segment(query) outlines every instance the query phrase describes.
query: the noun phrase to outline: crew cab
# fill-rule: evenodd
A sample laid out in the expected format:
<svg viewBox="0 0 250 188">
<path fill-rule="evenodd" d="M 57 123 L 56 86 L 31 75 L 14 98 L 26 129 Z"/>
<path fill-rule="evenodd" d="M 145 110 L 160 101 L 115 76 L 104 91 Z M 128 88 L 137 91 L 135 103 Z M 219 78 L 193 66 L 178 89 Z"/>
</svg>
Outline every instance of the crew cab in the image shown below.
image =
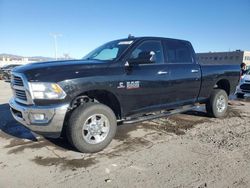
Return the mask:
<svg viewBox="0 0 250 188">
<path fill-rule="evenodd" d="M 30 64 L 15 68 L 12 72 L 11 85 L 14 95 L 9 103 L 12 114 L 15 119 L 31 130 L 46 137 L 57 138 L 65 134 L 72 145 L 81 152 L 97 152 L 105 148 L 111 141 L 116 134 L 117 124 L 136 123 L 190 110 L 197 104 L 206 104 L 207 113 L 214 117 L 222 117 L 226 114 L 228 106 L 228 96 L 235 91 L 240 71 L 238 65 L 202 65 L 198 64 L 192 45 L 189 41 L 157 37 L 131 37 L 109 42 L 92 51 L 82 59 L 78 60 L 56 61 Z"/>
</svg>

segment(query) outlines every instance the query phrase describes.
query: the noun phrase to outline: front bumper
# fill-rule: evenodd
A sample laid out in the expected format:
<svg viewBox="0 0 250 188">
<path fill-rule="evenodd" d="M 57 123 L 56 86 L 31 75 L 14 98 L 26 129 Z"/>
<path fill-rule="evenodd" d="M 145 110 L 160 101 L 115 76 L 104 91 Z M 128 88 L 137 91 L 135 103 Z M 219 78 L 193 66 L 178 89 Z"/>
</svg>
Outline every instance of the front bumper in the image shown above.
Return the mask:
<svg viewBox="0 0 250 188">
<path fill-rule="evenodd" d="M 241 94 L 245 94 L 250 95 L 250 83 L 245 84 L 247 83 L 245 83 L 241 83 L 243 84 L 239 84 L 236 88 L 236 92 L 234 93 Z"/>
<path fill-rule="evenodd" d="M 67 110 L 68 110 L 69 104 L 56 105 L 46 106 L 39 106 L 31 105 L 33 106 L 23 105 L 19 103 L 18 103 L 12 98 L 9 102 L 11 112 L 14 118 L 19 122 L 32 131 L 47 137 L 56 138 L 60 137 L 62 130 Z M 34 118 L 38 113 L 44 117 L 43 119 L 38 119 Z"/>
</svg>

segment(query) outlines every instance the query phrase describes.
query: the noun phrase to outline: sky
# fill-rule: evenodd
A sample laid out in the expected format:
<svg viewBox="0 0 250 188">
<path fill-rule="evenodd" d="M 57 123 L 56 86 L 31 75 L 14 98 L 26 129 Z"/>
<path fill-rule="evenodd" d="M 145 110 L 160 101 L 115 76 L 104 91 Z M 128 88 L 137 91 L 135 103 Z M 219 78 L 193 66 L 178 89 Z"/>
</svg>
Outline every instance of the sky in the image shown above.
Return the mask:
<svg viewBox="0 0 250 188">
<path fill-rule="evenodd" d="M 62 34 L 58 39 L 58 55 L 61 56 L 67 52 L 72 58 L 81 58 L 90 51 L 104 43 L 115 39 L 126 38 L 130 33 L 134 36 L 156 36 L 189 40 L 193 45 L 196 52 L 220 51 L 231 51 L 239 49 L 244 50 L 250 50 L 250 0 L 39 0 L 0 0 L 0 53 L 7 53 L 25 56 L 39 56 L 54 57 L 54 40 L 51 34 L 56 33 Z"/>
</svg>

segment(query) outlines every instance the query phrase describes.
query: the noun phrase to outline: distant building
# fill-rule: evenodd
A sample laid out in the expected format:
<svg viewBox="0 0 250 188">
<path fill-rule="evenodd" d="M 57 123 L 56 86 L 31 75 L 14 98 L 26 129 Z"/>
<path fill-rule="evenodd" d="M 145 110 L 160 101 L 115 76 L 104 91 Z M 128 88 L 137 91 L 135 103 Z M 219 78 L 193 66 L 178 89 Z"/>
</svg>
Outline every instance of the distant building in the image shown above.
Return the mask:
<svg viewBox="0 0 250 188">
<path fill-rule="evenodd" d="M 0 67 L 3 67 L 5 65 L 14 64 L 18 64 L 22 65 L 30 63 L 40 62 L 51 61 L 55 61 L 55 59 L 54 58 L 38 56 L 34 57 L 25 57 L 9 54 L 0 54 Z M 67 60 L 74 59 L 70 57 L 69 54 L 64 54 L 64 56 L 57 59 L 58 60 Z"/>
<path fill-rule="evenodd" d="M 20 57 L 14 57 L 4 56 L 0 56 L 0 67 L 5 66 L 3 65 L 15 64 L 19 64 L 21 65 L 30 63 L 37 62 L 41 61 L 41 60 L 36 58 Z"/>
<path fill-rule="evenodd" d="M 246 51 L 236 50 L 237 51 L 225 52 L 214 52 L 202 53 L 198 53 L 196 54 L 197 58 L 197 61 L 201 64 L 235 64 L 240 65 L 243 61 L 250 69 L 250 51 Z"/>
</svg>

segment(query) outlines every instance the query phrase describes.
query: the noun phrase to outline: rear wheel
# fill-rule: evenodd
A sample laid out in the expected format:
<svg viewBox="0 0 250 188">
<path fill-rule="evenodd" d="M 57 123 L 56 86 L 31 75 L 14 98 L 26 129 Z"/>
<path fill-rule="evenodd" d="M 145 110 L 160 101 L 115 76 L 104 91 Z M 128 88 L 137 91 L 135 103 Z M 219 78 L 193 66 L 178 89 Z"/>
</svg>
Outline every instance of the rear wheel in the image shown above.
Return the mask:
<svg viewBox="0 0 250 188">
<path fill-rule="evenodd" d="M 206 105 L 206 109 L 208 114 L 213 117 L 218 118 L 224 117 L 227 111 L 228 107 L 228 97 L 227 93 L 223 90 L 219 89 L 215 89 L 212 93 L 209 100 Z"/>
<path fill-rule="evenodd" d="M 115 135 L 117 126 L 116 117 L 112 110 L 108 106 L 98 103 L 87 103 L 81 106 L 74 110 L 74 111 L 71 115 L 69 122 L 66 133 L 69 140 L 72 145 L 77 149 L 82 152 L 90 153 L 97 152 L 105 148 L 112 140 Z"/>
</svg>

